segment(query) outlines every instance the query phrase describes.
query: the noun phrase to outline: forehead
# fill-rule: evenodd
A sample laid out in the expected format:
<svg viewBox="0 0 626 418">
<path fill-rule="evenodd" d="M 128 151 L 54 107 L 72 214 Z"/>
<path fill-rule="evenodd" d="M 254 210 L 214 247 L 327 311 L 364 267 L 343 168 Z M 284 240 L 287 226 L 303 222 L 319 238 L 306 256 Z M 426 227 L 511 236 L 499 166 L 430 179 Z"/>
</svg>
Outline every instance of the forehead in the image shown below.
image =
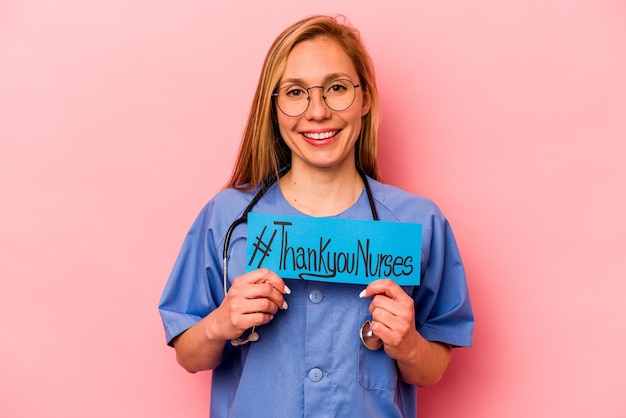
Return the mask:
<svg viewBox="0 0 626 418">
<path fill-rule="evenodd" d="M 338 42 L 332 39 L 325 37 L 318 37 L 313 39 L 304 41 L 296 45 L 287 57 L 286 64 L 281 80 L 298 80 L 309 83 L 322 83 L 327 80 L 329 76 L 339 74 L 348 77 L 354 81 L 358 81 L 358 76 L 351 59 Z"/>
</svg>

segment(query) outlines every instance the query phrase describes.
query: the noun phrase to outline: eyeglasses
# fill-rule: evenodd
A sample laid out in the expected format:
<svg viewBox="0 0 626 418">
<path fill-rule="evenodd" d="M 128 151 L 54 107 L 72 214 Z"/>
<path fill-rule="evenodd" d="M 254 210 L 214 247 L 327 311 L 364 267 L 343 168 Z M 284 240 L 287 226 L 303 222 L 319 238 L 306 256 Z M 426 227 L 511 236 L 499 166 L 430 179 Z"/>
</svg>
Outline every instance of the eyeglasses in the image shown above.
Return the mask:
<svg viewBox="0 0 626 418">
<path fill-rule="evenodd" d="M 296 117 L 305 113 L 308 108 L 310 101 L 310 89 L 320 88 L 322 91 L 322 97 L 327 107 L 334 111 L 340 112 L 349 108 L 354 102 L 356 95 L 356 89 L 361 85 L 356 85 L 351 81 L 347 79 L 336 79 L 319 86 L 304 87 L 298 84 L 293 83 L 282 87 L 271 95 L 276 98 L 277 107 L 286 115 L 292 117 Z"/>
</svg>

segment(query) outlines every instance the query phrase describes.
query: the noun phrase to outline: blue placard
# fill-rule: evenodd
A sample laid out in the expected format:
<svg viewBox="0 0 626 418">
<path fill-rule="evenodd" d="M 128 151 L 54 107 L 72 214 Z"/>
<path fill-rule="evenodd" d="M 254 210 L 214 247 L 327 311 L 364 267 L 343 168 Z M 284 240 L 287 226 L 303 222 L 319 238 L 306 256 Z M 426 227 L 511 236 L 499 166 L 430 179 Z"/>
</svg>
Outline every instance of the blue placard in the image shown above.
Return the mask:
<svg viewBox="0 0 626 418">
<path fill-rule="evenodd" d="M 268 268 L 284 278 L 359 284 L 368 284 L 376 279 L 390 278 L 400 285 L 420 285 L 422 224 L 292 216 L 249 213 L 248 219 L 247 262 L 246 271 L 262 268 Z"/>
</svg>

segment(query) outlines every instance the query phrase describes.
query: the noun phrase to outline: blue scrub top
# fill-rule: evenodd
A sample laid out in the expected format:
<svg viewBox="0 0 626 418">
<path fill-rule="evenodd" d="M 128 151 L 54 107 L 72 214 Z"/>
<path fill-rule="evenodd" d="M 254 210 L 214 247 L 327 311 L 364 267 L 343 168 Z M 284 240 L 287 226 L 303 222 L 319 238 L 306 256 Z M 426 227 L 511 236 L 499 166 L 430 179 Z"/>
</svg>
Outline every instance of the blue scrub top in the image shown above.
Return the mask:
<svg viewBox="0 0 626 418">
<path fill-rule="evenodd" d="M 368 309 L 371 300 L 358 298 L 364 286 L 299 280 L 285 280 L 292 293 L 285 296 L 289 306 L 286 311 L 280 310 L 271 322 L 258 328 L 260 341 L 236 347 L 227 342 L 222 363 L 212 372 L 211 417 L 294 417 L 298 416 L 415 417 L 417 413 L 416 387 L 400 382 L 396 364 L 383 350 L 371 351 L 363 346 L 359 337 L 361 323 L 371 318 Z M 421 286 L 402 287 L 415 301 L 416 328 L 426 340 L 448 343 L 454 346 L 471 346 L 474 321 L 462 262 L 449 223 L 432 201 L 368 178 L 380 220 L 422 224 Z M 223 299 L 222 255 L 226 230 L 242 213 L 256 192 L 227 189 L 217 194 L 203 209 L 189 231 L 162 296 L 159 307 L 165 330 L 167 343 L 213 311 Z M 245 272 L 246 224 L 236 227 L 231 239 L 228 266 L 228 283 Z M 306 216 L 288 204 L 275 183 L 254 208 L 253 212 L 300 216 Z M 336 218 L 346 219 L 373 219 L 365 190 L 356 203 Z"/>
</svg>

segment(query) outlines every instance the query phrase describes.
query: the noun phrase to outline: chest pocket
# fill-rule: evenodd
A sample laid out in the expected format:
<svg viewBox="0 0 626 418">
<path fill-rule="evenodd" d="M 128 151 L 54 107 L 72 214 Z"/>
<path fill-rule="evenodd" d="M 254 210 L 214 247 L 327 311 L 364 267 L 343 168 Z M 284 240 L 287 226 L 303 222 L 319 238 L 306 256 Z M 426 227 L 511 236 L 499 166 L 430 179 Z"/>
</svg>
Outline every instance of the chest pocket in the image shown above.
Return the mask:
<svg viewBox="0 0 626 418">
<path fill-rule="evenodd" d="M 386 354 L 383 348 L 373 351 L 366 348 L 359 340 L 358 359 L 358 380 L 360 385 L 367 390 L 395 390 L 398 383 L 398 374 L 396 362 Z M 360 311 L 361 323 L 366 320 L 371 319 L 368 309 L 368 304 L 360 306 Z"/>
</svg>

